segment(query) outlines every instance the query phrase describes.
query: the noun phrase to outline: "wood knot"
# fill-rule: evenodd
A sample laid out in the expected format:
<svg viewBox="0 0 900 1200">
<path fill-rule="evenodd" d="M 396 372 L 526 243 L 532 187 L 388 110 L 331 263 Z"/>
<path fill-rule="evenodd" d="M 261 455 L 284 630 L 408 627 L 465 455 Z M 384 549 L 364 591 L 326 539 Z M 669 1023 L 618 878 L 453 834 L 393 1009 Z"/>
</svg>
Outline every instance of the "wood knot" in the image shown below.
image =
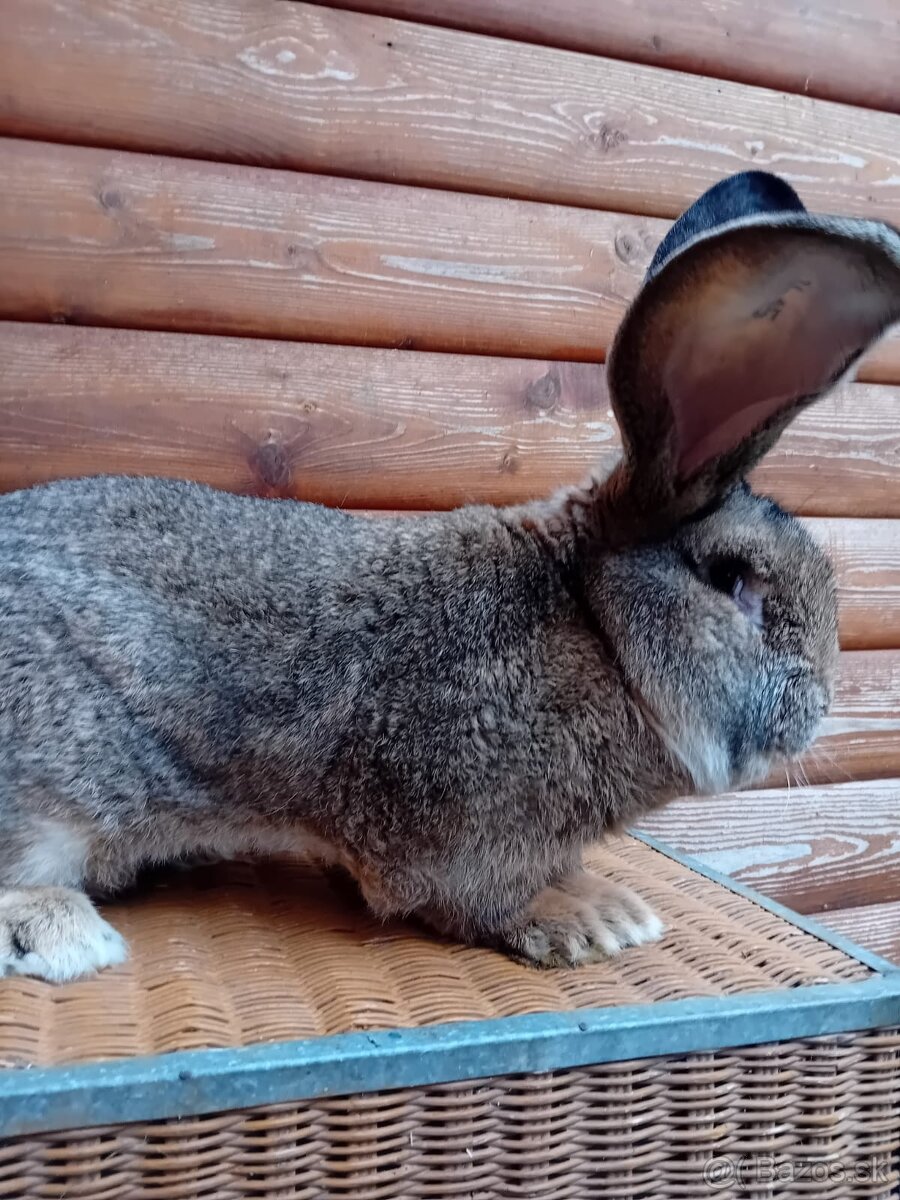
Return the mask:
<svg viewBox="0 0 900 1200">
<path fill-rule="evenodd" d="M 102 188 L 98 194 L 98 198 L 101 208 L 107 212 L 119 210 L 123 207 L 123 199 L 121 193 L 115 189 L 107 188 Z"/>
<path fill-rule="evenodd" d="M 553 411 L 559 400 L 561 393 L 561 384 L 558 372 L 555 368 L 550 368 L 546 373 L 528 384 L 525 391 L 525 404 L 526 408 L 548 413 Z"/>
<path fill-rule="evenodd" d="M 641 254 L 641 248 L 634 237 L 625 231 L 619 231 L 614 238 L 614 248 L 616 256 L 624 265 L 631 266 Z"/>
<path fill-rule="evenodd" d="M 507 474 L 514 474 L 519 468 L 519 460 L 515 450 L 509 450 L 502 455 L 499 466 L 501 472 Z"/>
<path fill-rule="evenodd" d="M 271 438 L 257 447 L 251 458 L 251 465 L 264 486 L 273 489 L 285 488 L 291 481 L 291 462 L 284 446 Z"/>
<path fill-rule="evenodd" d="M 603 122 L 598 129 L 590 134 L 588 139 L 592 145 L 600 148 L 604 153 L 608 153 L 616 149 L 621 145 L 628 142 L 629 138 L 626 132 Z"/>
</svg>

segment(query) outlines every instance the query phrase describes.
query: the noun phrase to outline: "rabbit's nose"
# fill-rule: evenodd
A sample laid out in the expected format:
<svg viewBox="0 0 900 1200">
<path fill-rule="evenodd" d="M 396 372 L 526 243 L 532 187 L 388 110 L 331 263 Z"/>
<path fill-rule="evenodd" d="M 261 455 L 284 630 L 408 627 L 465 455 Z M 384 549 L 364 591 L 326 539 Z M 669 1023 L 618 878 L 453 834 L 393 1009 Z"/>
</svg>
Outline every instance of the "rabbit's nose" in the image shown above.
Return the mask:
<svg viewBox="0 0 900 1200">
<path fill-rule="evenodd" d="M 827 691 L 810 671 L 799 669 L 791 672 L 785 680 L 779 703 L 774 714 L 774 733 L 773 746 L 777 751 L 790 757 L 803 753 L 815 739 L 822 720 L 828 710 L 830 702 Z"/>
</svg>

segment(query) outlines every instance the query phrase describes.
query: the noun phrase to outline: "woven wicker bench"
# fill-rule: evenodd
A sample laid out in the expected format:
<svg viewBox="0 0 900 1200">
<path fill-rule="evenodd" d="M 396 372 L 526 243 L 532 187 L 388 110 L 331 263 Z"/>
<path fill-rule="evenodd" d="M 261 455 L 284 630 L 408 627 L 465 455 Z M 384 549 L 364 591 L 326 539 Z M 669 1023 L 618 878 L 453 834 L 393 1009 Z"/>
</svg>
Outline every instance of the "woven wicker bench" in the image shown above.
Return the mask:
<svg viewBox="0 0 900 1200">
<path fill-rule="evenodd" d="M 380 926 L 332 879 L 301 863 L 236 864 L 167 877 L 116 907 L 115 919 L 134 947 L 129 966 L 62 988 L 22 979 L 4 981 L 0 995 L 0 1106 L 0 1197 L 105 1200 L 282 1198 L 368 1200 L 521 1197 L 669 1200 L 712 1196 L 895 1197 L 900 1118 L 900 971 L 783 909 L 676 859 L 655 843 L 625 837 L 594 854 L 596 866 L 625 883 L 637 884 L 670 926 L 664 941 L 583 970 L 538 972 L 491 953 L 443 943 L 406 926 Z"/>
</svg>

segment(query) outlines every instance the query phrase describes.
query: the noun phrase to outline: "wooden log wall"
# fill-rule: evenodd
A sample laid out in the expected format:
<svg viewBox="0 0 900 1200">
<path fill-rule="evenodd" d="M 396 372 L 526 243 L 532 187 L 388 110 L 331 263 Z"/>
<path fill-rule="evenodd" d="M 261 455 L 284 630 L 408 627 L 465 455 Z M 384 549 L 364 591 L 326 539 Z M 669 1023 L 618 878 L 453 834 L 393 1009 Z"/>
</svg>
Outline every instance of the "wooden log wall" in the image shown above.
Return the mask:
<svg viewBox="0 0 900 1200">
<path fill-rule="evenodd" d="M 5 0 L 0 62 L 0 488 L 8 490 L 59 477 L 111 470 L 192 478 L 241 492 L 309 499 L 352 508 L 413 510 L 533 497 L 614 461 L 619 448 L 602 365 L 614 331 L 667 224 L 705 188 L 726 173 L 755 166 L 784 174 L 813 209 L 900 219 L 900 32 L 895 1 L 703 0 L 687 9 L 657 0 L 599 7 L 591 0 L 335 0 L 330 5 L 256 0 Z M 807 912 L 834 912 L 835 925 L 900 956 L 900 335 L 894 333 L 863 363 L 859 378 L 796 423 L 754 481 L 803 517 L 835 557 L 841 597 L 842 683 L 821 743 L 784 779 L 773 777 L 759 793 L 676 803 L 650 822 L 653 831 Z"/>
</svg>

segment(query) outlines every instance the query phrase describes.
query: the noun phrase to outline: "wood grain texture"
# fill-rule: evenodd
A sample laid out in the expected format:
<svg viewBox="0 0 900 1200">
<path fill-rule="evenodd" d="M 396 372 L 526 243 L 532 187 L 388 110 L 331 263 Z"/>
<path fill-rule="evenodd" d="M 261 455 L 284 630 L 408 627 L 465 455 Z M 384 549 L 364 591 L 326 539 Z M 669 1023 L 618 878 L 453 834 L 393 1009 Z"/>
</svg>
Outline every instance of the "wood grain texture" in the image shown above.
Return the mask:
<svg viewBox="0 0 900 1200">
<path fill-rule="evenodd" d="M 0 318 L 276 337 L 446 351 L 594 361 L 602 357 L 666 225 L 655 219 L 479 196 L 111 151 L 0 139 L 0 261 Z M 872 382 L 900 382 L 900 333 L 884 340 L 864 362 L 859 376 Z"/>
<path fill-rule="evenodd" d="M 283 337 L 417 348 L 597 360 L 666 227 L 659 221 L 475 196 L 134 154 L 0 139 L 0 258 L 0 317 Z"/>
<path fill-rule="evenodd" d="M 0 482 L 4 491 L 53 478 L 105 471 L 190 478 L 238 492 L 284 496 L 355 508 L 419 509 L 448 508 L 469 502 L 507 503 L 552 492 L 562 481 L 578 481 L 596 459 L 609 467 L 619 456 L 619 442 L 600 365 L 370 349 L 272 341 L 0 322 Z"/>
<path fill-rule="evenodd" d="M 874 649 L 900 646 L 900 525 L 893 521 L 873 520 L 809 518 L 807 522 L 812 532 L 827 548 L 834 564 L 839 583 L 841 641 L 845 649 Z"/>
<path fill-rule="evenodd" d="M 900 117 L 645 66 L 278 0 L 74 0 L 5 0 L 5 36 L 0 42 L 0 133 L 517 197 L 673 218 L 718 178 L 743 168 L 773 169 L 797 185 L 811 208 L 891 218 L 900 209 Z"/>
<path fill-rule="evenodd" d="M 777 497 L 791 511 L 808 515 L 895 518 L 900 517 L 900 388 L 856 383 L 846 384 L 799 417 L 756 470 L 751 481 L 760 490 Z"/>
<path fill-rule="evenodd" d="M 8 490 L 55 478 L 105 472 L 187 477 L 234 491 L 283 496 L 357 508 L 449 508 L 468 502 L 511 503 L 549 493 L 560 485 L 577 481 L 590 469 L 609 470 L 620 453 L 602 365 L 396 351 L 126 330 L 0 322 L 0 488 Z M 756 475 L 755 483 L 794 511 L 815 515 L 900 517 L 900 389 L 853 383 L 800 417 Z"/>
<path fill-rule="evenodd" d="M 452 27 L 689 71 L 715 78 L 732 79 L 805 95 L 826 97 L 890 111 L 900 111 L 897 64 L 900 59 L 900 25 L 895 0 L 818 0 L 812 5 L 802 0 L 695 0 L 691 3 L 674 5 L 667 0 L 633 0 L 626 4 L 600 4 L 592 0 L 432 0 L 328 0 L 332 7 L 387 14 Z"/>
<path fill-rule="evenodd" d="M 829 909 L 900 901 L 900 778 L 840 784 L 832 787 L 747 792 L 706 799 L 680 799 L 645 821 L 642 827 L 678 849 L 805 914 L 822 914 Z"/>
<path fill-rule="evenodd" d="M 900 966 L 900 901 L 878 904 L 866 904 L 862 906 L 829 910 L 820 915 L 821 922 L 831 929 L 852 939 L 857 943 Z"/>
</svg>

